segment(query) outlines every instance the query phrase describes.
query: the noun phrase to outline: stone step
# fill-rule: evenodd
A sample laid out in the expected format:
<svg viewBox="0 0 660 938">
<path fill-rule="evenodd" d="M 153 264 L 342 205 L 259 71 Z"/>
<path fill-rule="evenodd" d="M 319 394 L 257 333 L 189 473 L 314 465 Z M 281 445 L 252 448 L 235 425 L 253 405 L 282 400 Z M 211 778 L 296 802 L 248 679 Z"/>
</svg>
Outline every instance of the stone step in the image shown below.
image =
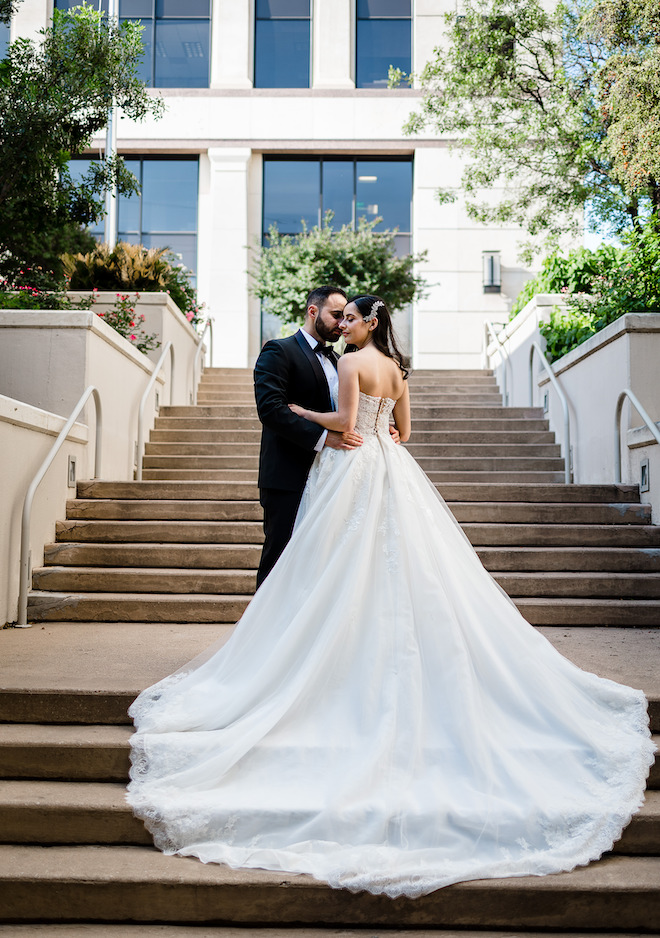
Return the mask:
<svg viewBox="0 0 660 938">
<path fill-rule="evenodd" d="M 532 598 L 512 596 L 513 601 L 527 621 L 534 625 L 580 625 L 654 628 L 660 625 L 660 600 L 646 599 L 633 602 L 629 600 L 552 597 Z"/>
<path fill-rule="evenodd" d="M 495 407 L 502 406 L 501 394 L 496 391 L 487 391 L 471 390 L 462 392 L 458 389 L 444 389 L 433 393 L 415 393 L 411 398 L 411 406 L 416 410 L 428 406 L 442 406 L 447 405 L 484 406 Z M 197 406 L 218 405 L 230 407 L 235 405 L 255 407 L 254 393 L 238 391 L 199 391 L 197 398 Z"/>
<path fill-rule="evenodd" d="M 525 444 L 546 445 L 554 443 L 555 437 L 552 432 L 542 429 L 535 431 L 514 430 L 476 431 L 467 430 L 425 431 L 415 429 L 411 438 L 411 443 L 440 445 L 455 444 L 476 445 L 493 444 L 497 445 L 516 444 Z M 150 432 L 150 443 L 193 443 L 260 444 L 261 430 L 191 429 L 189 421 L 181 421 L 181 428 L 159 429 L 158 421 L 155 429 Z"/>
<path fill-rule="evenodd" d="M 561 458 L 508 455 L 500 457 L 486 454 L 492 449 L 484 446 L 485 454 L 479 458 L 467 456 L 417 456 L 417 461 L 425 472 L 442 471 L 512 471 L 563 471 L 564 464 Z M 258 454 L 242 456 L 199 455 L 181 456 L 169 455 L 145 455 L 143 461 L 144 469 L 199 469 L 203 471 L 210 469 L 241 470 L 258 468 Z"/>
<path fill-rule="evenodd" d="M 571 872 L 544 877 L 521 877 L 456 884 L 411 901 L 331 889 L 309 877 L 252 870 L 234 871 L 217 864 L 203 864 L 193 858 L 168 857 L 148 846 L 54 846 L 8 845 L 0 847 L 0 906 L 5 922 L 52 921 L 66 917 L 90 922 L 231 923 L 249 925 L 259 923 L 305 925 L 413 926 L 534 928 L 542 921 L 545 929 L 660 930 L 660 857 L 611 856 Z"/>
<path fill-rule="evenodd" d="M 441 406 L 434 404 L 422 404 L 415 408 L 415 419 L 472 419 L 491 420 L 496 417 L 503 422 L 523 419 L 544 420 L 541 407 L 511 407 L 455 405 L 451 404 Z M 254 419 L 256 415 L 256 406 L 238 405 L 209 404 L 196 406 L 186 405 L 164 406 L 160 408 L 160 417 L 179 417 L 192 418 L 196 417 L 235 418 L 245 418 Z"/>
<path fill-rule="evenodd" d="M 157 568 L 177 566 L 199 569 L 241 569 L 256 570 L 261 556 L 261 544 L 248 545 L 242 544 L 218 545 L 141 543 L 132 544 L 82 543 L 59 543 L 45 545 L 43 562 L 47 565 L 72 565 L 76 566 Z"/>
<path fill-rule="evenodd" d="M 57 542 L 107 541 L 113 543 L 174 543 L 257 544 L 263 541 L 262 525 L 258 522 L 242 521 L 147 521 L 143 520 L 119 521 L 68 520 L 56 523 Z M 482 522 L 466 522 L 462 526 L 471 542 L 476 546 L 604 546 L 615 547 L 622 546 L 645 547 L 660 546 L 660 525 L 562 524 L 510 524 Z"/>
<path fill-rule="evenodd" d="M 196 594 L 227 593 L 253 595 L 256 588 L 256 574 L 255 570 L 227 569 L 218 570 L 163 567 L 152 568 L 141 566 L 129 570 L 124 567 L 51 566 L 34 569 L 32 583 L 34 590 L 64 592 L 159 593 Z M 506 592 L 513 596 L 544 597 L 656 598 L 660 597 L 660 573 L 564 572 L 513 572 L 493 571 L 493 576 Z"/>
<path fill-rule="evenodd" d="M 474 502 L 478 501 L 551 502 L 577 502 L 636 503 L 640 501 L 639 487 L 635 485 L 616 484 L 551 484 L 530 482 L 523 485 L 503 483 L 474 483 L 471 477 L 469 482 L 446 483 L 438 487 L 446 501 Z M 226 482 L 129 481 L 123 482 L 95 480 L 78 481 L 77 494 L 80 499 L 128 499 L 253 500 L 258 498 L 258 489 L 252 483 Z"/>
<path fill-rule="evenodd" d="M 588 571 L 580 572 L 512 572 L 492 571 L 493 577 L 509 595 L 517 598 L 524 597 L 548 598 L 553 597 L 565 598 L 570 597 L 621 599 L 627 598 L 635 600 L 660 598 L 660 573 L 643 573 L 601 572 Z"/>
<path fill-rule="evenodd" d="M 126 782 L 128 778 L 129 762 L 129 740 L 133 730 L 131 726 L 95 725 L 86 726 L 76 725 L 8 724 L 0 724 L 0 763 L 2 767 L 2 777 L 9 779 L 51 779 L 66 781 Z"/>
<path fill-rule="evenodd" d="M 258 475 L 258 469 L 237 469 L 143 469 L 143 477 L 144 481 L 215 481 L 251 483 L 256 486 Z"/>
<path fill-rule="evenodd" d="M 104 592 L 59 592 L 34 590 L 28 596 L 28 619 L 33 623 L 62 621 L 85 622 L 235 623 L 244 612 L 250 598 L 245 595 L 217 595 L 199 594 Z M 623 627 L 655 627 L 660 625 L 660 599 L 640 599 L 636 600 L 565 597 L 522 597 L 512 596 L 513 600 L 528 622 L 534 625 L 615 625 Z"/>
<path fill-rule="evenodd" d="M 78 542 L 91 541 L 128 542 L 189 543 L 258 544 L 263 542 L 263 529 L 260 522 L 236 521 L 208 521 L 204 522 L 188 521 L 103 521 L 70 520 L 56 523 L 56 537 L 58 541 L 74 541 Z"/>
<path fill-rule="evenodd" d="M 76 845 L 93 844 L 152 845 L 152 839 L 142 822 L 134 817 L 125 799 L 125 785 L 96 782 L 40 780 L 0 781 L 0 842 L 4 844 Z M 641 809 L 634 817 L 613 849 L 614 854 L 630 856 L 660 856 L 660 792 L 649 791 Z"/>
<path fill-rule="evenodd" d="M 169 925 L 116 924 L 70 923 L 65 925 L 56 924 L 2 925 L 2 938 L 295 938 L 366 938 L 364 929 L 300 927 L 290 928 L 262 927 L 202 926 Z M 509 930 L 487 930 L 428 928 L 411 930 L 388 926 L 379 936 L 374 936 L 372 929 L 367 938 L 585 938 L 585 932 L 542 932 L 516 929 L 514 934 Z M 636 938 L 648 933 L 627 930 L 626 934 L 598 931 L 589 933 L 589 938 Z"/>
<path fill-rule="evenodd" d="M 124 567 L 60 566 L 48 566 L 33 570 L 33 588 L 40 591 L 129 593 L 230 594 L 253 595 L 256 588 L 256 569 L 231 569 L 213 570 L 209 569 L 151 568 L 140 566 L 130 570 Z"/>
<path fill-rule="evenodd" d="M 129 725 L 101 725 L 0 723 L 0 753 L 3 779 L 116 782 L 127 782 L 129 766 L 129 740 L 133 730 Z M 660 751 L 658 751 L 648 779 L 647 791 L 660 790 Z M 660 748 L 660 735 L 652 736 L 656 747 Z M 654 796 L 657 807 L 660 791 Z"/>
<path fill-rule="evenodd" d="M 233 500 L 223 501 L 215 499 L 211 500 L 129 499 L 75 499 L 67 502 L 67 519 L 122 520 L 137 520 L 141 519 L 160 520 L 250 520 L 261 521 L 263 513 L 260 504 L 256 499 L 247 501 Z M 646 506 L 631 506 L 630 518 L 635 516 L 635 510 Z M 597 512 L 599 506 L 592 506 Z"/>
<path fill-rule="evenodd" d="M 542 523 L 601 524 L 651 524 L 651 506 L 644 504 L 553 503 L 507 502 L 447 502 L 459 522 Z M 143 499 L 75 499 L 67 501 L 67 520 L 112 520 L 262 520 L 261 505 L 255 500 L 244 501 Z"/>
<path fill-rule="evenodd" d="M 242 445 L 260 444 L 261 436 L 261 430 L 191 429 L 187 429 L 189 421 L 181 421 L 186 426 L 179 429 L 158 429 L 159 424 L 150 432 L 150 443 L 192 443 L 196 442 L 207 443 Z"/>
<path fill-rule="evenodd" d="M 166 568 L 229 570 L 256 570 L 261 554 L 261 546 L 240 544 L 224 545 L 139 543 L 130 544 L 77 543 L 46 544 L 44 561 L 47 566 Z M 544 571 L 557 572 L 604 571 L 632 573 L 660 571 L 660 552 L 655 548 L 543 547 L 517 546 L 497 547 L 477 546 L 476 551 L 487 569 L 504 573 Z"/>
<path fill-rule="evenodd" d="M 457 471 L 427 471 L 430 481 L 441 487 L 446 483 L 464 483 L 469 482 L 473 484 L 482 483 L 517 483 L 521 485 L 529 483 L 560 483 L 564 481 L 564 471 L 530 471 L 518 470 L 484 471 L 473 468 L 469 470 Z"/>
<path fill-rule="evenodd" d="M 405 443 L 408 451 L 417 459 L 447 457 L 466 459 L 475 458 L 481 462 L 484 458 L 560 458 L 560 448 L 558 444 L 513 443 L 471 444 L 456 442 L 439 446 L 433 443 L 421 442 Z M 234 458 L 238 467 L 245 457 L 259 458 L 260 442 L 205 442 L 201 441 L 187 442 L 177 440 L 169 442 L 148 442 L 145 449 L 146 456 L 217 456 L 227 459 Z"/>
<path fill-rule="evenodd" d="M 30 592 L 28 599 L 28 618 L 31 623 L 60 621 L 92 623 L 96 621 L 105 622 L 217 623 L 236 623 L 247 607 L 250 598 L 244 595 L 168 594 L 118 592 L 114 593 L 54 592 L 35 591 Z"/>
</svg>

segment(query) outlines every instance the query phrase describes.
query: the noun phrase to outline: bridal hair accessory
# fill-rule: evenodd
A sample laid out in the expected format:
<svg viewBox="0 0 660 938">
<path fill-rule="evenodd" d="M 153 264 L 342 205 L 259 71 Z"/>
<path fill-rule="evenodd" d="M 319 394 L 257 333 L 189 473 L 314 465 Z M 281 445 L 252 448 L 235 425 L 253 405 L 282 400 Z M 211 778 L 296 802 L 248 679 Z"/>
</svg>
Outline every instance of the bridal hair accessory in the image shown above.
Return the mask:
<svg viewBox="0 0 660 938">
<path fill-rule="evenodd" d="M 368 322 L 372 320 L 376 314 L 378 308 L 386 306 L 382 300 L 375 300 L 371 307 L 370 311 L 367 315 L 363 316 L 363 321 Z"/>
</svg>

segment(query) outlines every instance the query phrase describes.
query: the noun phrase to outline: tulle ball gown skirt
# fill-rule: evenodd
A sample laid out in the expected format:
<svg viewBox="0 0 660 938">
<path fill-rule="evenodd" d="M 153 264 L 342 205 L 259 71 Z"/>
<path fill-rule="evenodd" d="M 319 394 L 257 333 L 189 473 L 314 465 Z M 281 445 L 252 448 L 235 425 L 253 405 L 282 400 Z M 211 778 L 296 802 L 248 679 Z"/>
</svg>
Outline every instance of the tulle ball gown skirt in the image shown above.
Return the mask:
<svg viewBox="0 0 660 938">
<path fill-rule="evenodd" d="M 368 398 L 361 403 L 363 446 L 354 452 L 325 450 L 314 463 L 291 541 L 224 647 L 143 692 L 130 709 L 136 725 L 128 799 L 161 850 L 237 867 L 307 873 L 334 887 L 414 897 L 458 881 L 558 872 L 584 864 L 608 851 L 641 803 L 653 751 L 643 693 L 578 669 L 527 623 L 485 569 L 435 489 L 405 449 L 392 443 L 387 432 L 387 409 L 374 414 Z"/>
</svg>

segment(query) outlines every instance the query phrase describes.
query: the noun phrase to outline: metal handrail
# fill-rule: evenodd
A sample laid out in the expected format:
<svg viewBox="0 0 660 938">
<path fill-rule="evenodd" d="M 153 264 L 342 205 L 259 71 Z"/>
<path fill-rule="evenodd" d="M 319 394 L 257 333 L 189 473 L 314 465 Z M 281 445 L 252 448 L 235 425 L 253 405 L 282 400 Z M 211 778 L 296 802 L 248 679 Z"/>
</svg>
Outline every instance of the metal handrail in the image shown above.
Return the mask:
<svg viewBox="0 0 660 938">
<path fill-rule="evenodd" d="M 192 375 L 193 385 L 191 393 L 191 404 L 197 405 L 197 390 L 198 382 L 196 378 L 198 363 L 204 347 L 204 338 L 209 331 L 209 358 L 212 363 L 213 359 L 213 322 L 211 318 L 207 319 L 203 330 L 200 336 L 200 339 L 193 364 Z"/>
<path fill-rule="evenodd" d="M 565 470 L 565 481 L 568 485 L 572 482 L 571 469 L 570 417 L 567 398 L 560 385 L 543 350 L 535 340 L 531 345 L 529 359 L 529 396 L 530 406 L 534 406 L 533 358 L 536 350 L 553 386 L 559 397 L 562 406 L 563 420 L 564 454 Z"/>
<path fill-rule="evenodd" d="M 144 413 L 148 397 L 156 381 L 164 362 L 166 355 L 170 353 L 171 368 L 170 381 L 170 406 L 173 402 L 173 393 L 175 370 L 175 360 L 174 349 L 171 341 L 168 341 L 164 347 L 160 357 L 154 369 L 140 401 L 138 417 L 137 442 L 137 457 L 136 480 L 142 481 L 142 462 L 144 446 Z"/>
<path fill-rule="evenodd" d="M 654 437 L 657 443 L 660 444 L 660 431 L 634 393 L 629 389 L 623 389 L 618 396 L 615 412 L 615 483 L 621 483 L 622 466 L 621 465 L 621 419 L 623 404 L 626 397 L 629 399 Z"/>
<path fill-rule="evenodd" d="M 503 393 L 504 405 L 508 406 L 509 400 L 509 396 L 507 384 L 507 368 L 512 370 L 509 353 L 494 330 L 494 324 L 488 321 L 484 321 L 485 333 L 485 355 L 486 363 L 489 364 L 488 347 L 488 336 L 490 334 L 502 353 L 504 363 L 503 376 Z M 511 370 L 511 385 L 513 385 L 513 374 Z"/>
<path fill-rule="evenodd" d="M 99 477 L 101 461 L 102 429 L 102 412 L 100 396 L 96 387 L 91 385 L 86 388 L 33 479 L 26 493 L 22 515 L 19 578 L 19 599 L 17 627 L 24 628 L 32 627 L 27 622 L 27 607 L 31 557 L 30 552 L 30 532 L 32 505 L 37 489 L 69 433 L 77 418 L 90 396 L 94 396 L 96 418 L 94 478 Z"/>
</svg>

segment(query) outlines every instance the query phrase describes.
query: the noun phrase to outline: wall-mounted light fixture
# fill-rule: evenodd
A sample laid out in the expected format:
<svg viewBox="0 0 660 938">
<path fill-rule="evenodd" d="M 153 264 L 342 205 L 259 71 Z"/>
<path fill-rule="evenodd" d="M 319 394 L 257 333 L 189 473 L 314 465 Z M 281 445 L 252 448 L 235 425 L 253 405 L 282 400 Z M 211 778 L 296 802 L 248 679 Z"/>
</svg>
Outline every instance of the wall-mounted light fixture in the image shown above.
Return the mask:
<svg viewBox="0 0 660 938">
<path fill-rule="evenodd" d="M 483 293 L 501 293 L 501 276 L 500 251 L 484 251 L 482 253 Z"/>
</svg>

